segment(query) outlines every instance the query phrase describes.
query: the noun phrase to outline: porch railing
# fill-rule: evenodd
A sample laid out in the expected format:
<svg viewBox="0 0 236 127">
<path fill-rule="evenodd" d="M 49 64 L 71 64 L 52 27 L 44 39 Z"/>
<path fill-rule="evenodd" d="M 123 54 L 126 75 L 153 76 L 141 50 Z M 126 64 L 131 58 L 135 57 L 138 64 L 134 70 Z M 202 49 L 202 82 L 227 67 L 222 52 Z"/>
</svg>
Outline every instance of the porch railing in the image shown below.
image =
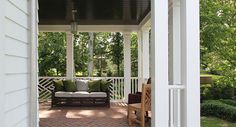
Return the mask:
<svg viewBox="0 0 236 127">
<path fill-rule="evenodd" d="M 124 77 L 75 77 L 75 79 L 93 80 L 96 79 L 103 79 L 111 81 L 110 92 L 110 97 L 111 101 L 122 101 L 124 97 Z M 38 92 L 39 90 L 39 99 L 40 101 L 49 100 L 51 99 L 51 91 L 53 88 L 53 86 L 52 81 L 56 79 L 65 79 L 65 77 L 39 77 Z M 138 91 L 138 77 L 131 77 L 131 86 L 130 84 L 131 89 L 130 93 L 134 93 Z"/>
</svg>

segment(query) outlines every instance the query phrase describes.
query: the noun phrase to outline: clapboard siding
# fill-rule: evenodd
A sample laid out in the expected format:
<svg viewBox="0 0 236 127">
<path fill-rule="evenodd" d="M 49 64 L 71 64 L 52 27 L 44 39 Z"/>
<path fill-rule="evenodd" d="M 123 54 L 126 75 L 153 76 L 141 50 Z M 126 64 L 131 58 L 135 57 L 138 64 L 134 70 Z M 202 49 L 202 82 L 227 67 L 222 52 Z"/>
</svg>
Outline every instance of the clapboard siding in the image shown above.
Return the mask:
<svg viewBox="0 0 236 127">
<path fill-rule="evenodd" d="M 4 123 L 3 127 L 29 127 L 30 113 L 30 35 L 30 23 L 29 0 L 4 0 L 5 6 L 3 10 L 0 8 L 0 12 L 4 10 L 4 42 L 3 46 L 5 47 L 3 49 L 4 71 L 4 101 L 2 104 L 4 105 L 4 119 L 3 123 Z"/>
<path fill-rule="evenodd" d="M 23 90 L 16 91 L 9 93 L 6 94 L 6 104 L 5 104 L 6 106 L 5 111 L 7 112 L 9 111 L 17 108 L 24 104 L 28 103 L 29 101 L 29 89 L 21 89 Z"/>
<path fill-rule="evenodd" d="M 28 35 L 28 31 L 27 29 L 23 27 L 18 24 L 17 24 L 13 21 L 7 18 L 5 18 L 6 20 L 6 28 L 7 26 L 6 32 L 6 36 L 8 36 L 20 41 L 27 43 L 28 43 L 28 39 L 29 39 Z"/>
<path fill-rule="evenodd" d="M 10 4 L 11 3 L 12 4 L 20 10 L 27 14 L 29 14 L 28 3 L 29 0 L 8 0 Z"/>
<path fill-rule="evenodd" d="M 5 43 L 6 41 L 5 46 L 5 52 L 7 55 L 11 55 L 16 56 L 28 58 L 29 57 L 29 53 L 28 51 L 29 45 L 27 43 L 23 43 L 17 40 L 10 38 L 7 36 L 5 40 L 6 40 Z"/>
<path fill-rule="evenodd" d="M 28 73 L 29 71 L 29 62 L 28 58 L 21 57 L 15 56 L 10 56 L 6 55 L 6 63 L 7 63 L 5 72 L 7 73 L 5 74 L 15 74 L 13 73 L 21 74 Z"/>
<path fill-rule="evenodd" d="M 7 122 L 6 126 L 9 127 L 15 126 L 21 123 L 22 120 L 25 121 L 24 118 L 25 120 L 28 116 L 29 115 L 25 113 L 28 112 L 29 112 L 29 108 L 28 104 L 24 104 L 20 106 L 19 107 L 12 110 L 8 112 L 7 111 L 6 118 L 6 124 Z M 21 126 L 24 127 L 28 127 L 26 126 Z M 14 119 L 14 121 L 11 120 Z"/>
<path fill-rule="evenodd" d="M 16 75 L 10 75 L 6 76 L 5 85 L 6 85 L 5 89 L 6 87 L 6 93 L 12 92 L 28 88 L 29 87 L 28 83 L 29 85 L 28 76 L 29 78 L 29 74 L 20 74 Z"/>
<path fill-rule="evenodd" d="M 25 120 L 21 121 L 14 126 L 17 127 L 30 127 L 29 123 L 28 122 L 29 120 L 28 116 Z"/>
<path fill-rule="evenodd" d="M 16 23 L 26 28 L 27 28 L 29 27 L 28 22 L 27 16 L 29 15 L 20 10 L 15 6 L 13 4 L 9 2 L 7 2 L 6 9 L 6 17 L 10 19 Z"/>
</svg>

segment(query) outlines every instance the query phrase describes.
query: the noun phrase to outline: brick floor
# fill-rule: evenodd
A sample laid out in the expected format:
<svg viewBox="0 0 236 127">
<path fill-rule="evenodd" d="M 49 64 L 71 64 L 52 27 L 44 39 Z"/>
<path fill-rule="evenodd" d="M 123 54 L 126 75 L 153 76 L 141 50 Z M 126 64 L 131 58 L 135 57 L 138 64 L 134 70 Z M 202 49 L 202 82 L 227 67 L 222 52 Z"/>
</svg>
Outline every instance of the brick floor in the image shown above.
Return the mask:
<svg viewBox="0 0 236 127">
<path fill-rule="evenodd" d="M 111 104 L 111 108 L 99 107 L 61 107 L 51 108 L 49 102 L 43 102 L 45 103 L 40 103 L 40 109 L 39 113 L 40 121 L 40 127 L 128 127 L 127 122 L 127 109 L 126 111 L 127 106 L 125 104 L 121 103 L 113 103 Z M 135 126 L 132 127 L 138 126 L 134 124 Z"/>
</svg>

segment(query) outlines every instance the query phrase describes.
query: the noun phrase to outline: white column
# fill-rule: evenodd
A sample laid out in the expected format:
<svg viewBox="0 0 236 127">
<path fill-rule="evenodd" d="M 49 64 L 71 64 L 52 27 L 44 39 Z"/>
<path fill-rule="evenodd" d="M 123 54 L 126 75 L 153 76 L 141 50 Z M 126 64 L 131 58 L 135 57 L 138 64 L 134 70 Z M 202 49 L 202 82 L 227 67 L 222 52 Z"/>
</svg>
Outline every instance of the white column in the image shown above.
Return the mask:
<svg viewBox="0 0 236 127">
<path fill-rule="evenodd" d="M 89 56 L 88 71 L 88 76 L 91 77 L 93 72 L 93 44 L 94 36 L 93 32 L 89 32 L 89 38 L 90 36 L 88 45 L 89 51 Z"/>
<path fill-rule="evenodd" d="M 181 81 L 185 88 L 182 95 L 182 107 L 181 114 L 182 114 L 181 118 L 182 120 L 181 127 L 200 127 L 200 54 L 199 49 L 200 51 L 199 34 L 199 0 L 181 0 L 181 5 L 180 3 L 181 11 L 181 60 Z"/>
<path fill-rule="evenodd" d="M 151 17 L 152 17 L 151 21 L 152 31 L 151 35 L 152 39 L 151 44 L 151 64 L 152 92 L 152 119 L 151 124 L 152 122 L 152 127 L 168 127 L 169 125 L 169 102 L 168 81 L 168 1 L 166 0 L 151 0 Z"/>
<path fill-rule="evenodd" d="M 138 31 L 137 35 L 138 39 L 138 82 L 139 80 L 138 85 L 138 91 L 141 91 L 142 89 L 142 85 L 143 81 L 142 74 L 143 73 L 142 70 L 143 61 L 142 56 L 143 56 L 142 53 L 142 47 L 143 49 L 142 42 L 142 31 L 140 31 L 142 30 Z"/>
<path fill-rule="evenodd" d="M 180 85 L 181 83 L 181 49 L 180 30 L 180 0 L 173 0 L 173 2 L 169 12 L 170 12 L 169 15 L 169 83 L 172 85 Z M 170 124 L 175 127 L 180 127 L 180 106 L 181 108 L 180 101 L 180 94 L 178 90 L 173 90 L 175 91 L 171 91 L 170 100 L 171 104 L 172 102 L 173 104 L 170 108 L 171 112 L 170 115 Z"/>
<path fill-rule="evenodd" d="M 67 79 L 71 79 L 71 81 L 74 77 L 74 60 L 73 45 L 73 34 L 69 32 L 67 32 L 66 35 L 67 46 L 66 53 L 66 59 L 67 57 L 66 62 L 66 77 Z"/>
<path fill-rule="evenodd" d="M 144 82 L 145 80 L 145 84 L 147 80 L 150 76 L 149 69 L 149 32 L 150 28 L 149 27 L 145 27 L 143 28 L 142 29 L 142 62 L 143 60 L 142 65 L 142 78 Z"/>
<path fill-rule="evenodd" d="M 148 78 L 150 77 L 149 66 L 150 65 L 149 62 L 149 33 L 150 27 L 143 27 L 138 33 L 138 68 L 139 66 L 138 72 L 139 82 L 139 86 L 138 90 L 140 91 L 142 90 L 141 85 L 142 87 L 142 83 L 146 83 Z"/>
<path fill-rule="evenodd" d="M 131 91 L 131 33 L 129 32 L 125 32 L 123 33 L 124 41 L 124 102 L 128 102 L 128 95 Z"/>
</svg>

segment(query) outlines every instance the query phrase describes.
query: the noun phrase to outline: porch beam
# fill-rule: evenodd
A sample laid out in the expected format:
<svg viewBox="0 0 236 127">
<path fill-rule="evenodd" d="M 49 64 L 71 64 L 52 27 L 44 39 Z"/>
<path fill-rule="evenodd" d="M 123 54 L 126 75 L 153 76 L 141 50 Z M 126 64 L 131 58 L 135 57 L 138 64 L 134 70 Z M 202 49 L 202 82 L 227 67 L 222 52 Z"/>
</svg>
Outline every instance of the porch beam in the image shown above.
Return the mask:
<svg viewBox="0 0 236 127">
<path fill-rule="evenodd" d="M 74 77 L 74 59 L 73 44 L 73 34 L 69 32 L 67 32 L 66 35 L 67 46 L 66 51 L 66 77 L 67 79 L 71 79 L 71 81 Z"/>
<path fill-rule="evenodd" d="M 199 49 L 200 51 L 199 34 L 199 0 L 181 0 L 180 4 L 181 14 L 181 48 L 181 80 L 182 84 L 186 87 L 182 94 L 182 100 L 181 105 L 182 103 L 181 116 L 181 126 L 184 127 L 200 127 L 200 54 Z"/>
<path fill-rule="evenodd" d="M 151 35 L 152 39 L 151 44 L 151 64 L 152 92 L 152 97 L 151 95 L 152 103 L 152 119 L 151 123 L 152 123 L 151 127 L 168 127 L 169 125 L 169 100 L 168 79 L 168 1 L 166 0 L 151 0 L 151 21 L 152 31 Z"/>
<path fill-rule="evenodd" d="M 138 31 L 138 25 L 78 25 L 78 32 L 114 32 L 121 31 L 119 32 L 130 31 Z M 70 31 L 70 27 L 72 26 L 68 25 L 39 25 L 39 31 L 44 32 L 63 32 Z"/>
<path fill-rule="evenodd" d="M 126 102 L 127 104 L 128 100 L 128 95 L 131 91 L 131 32 L 123 32 L 124 42 L 124 102 Z"/>
</svg>

